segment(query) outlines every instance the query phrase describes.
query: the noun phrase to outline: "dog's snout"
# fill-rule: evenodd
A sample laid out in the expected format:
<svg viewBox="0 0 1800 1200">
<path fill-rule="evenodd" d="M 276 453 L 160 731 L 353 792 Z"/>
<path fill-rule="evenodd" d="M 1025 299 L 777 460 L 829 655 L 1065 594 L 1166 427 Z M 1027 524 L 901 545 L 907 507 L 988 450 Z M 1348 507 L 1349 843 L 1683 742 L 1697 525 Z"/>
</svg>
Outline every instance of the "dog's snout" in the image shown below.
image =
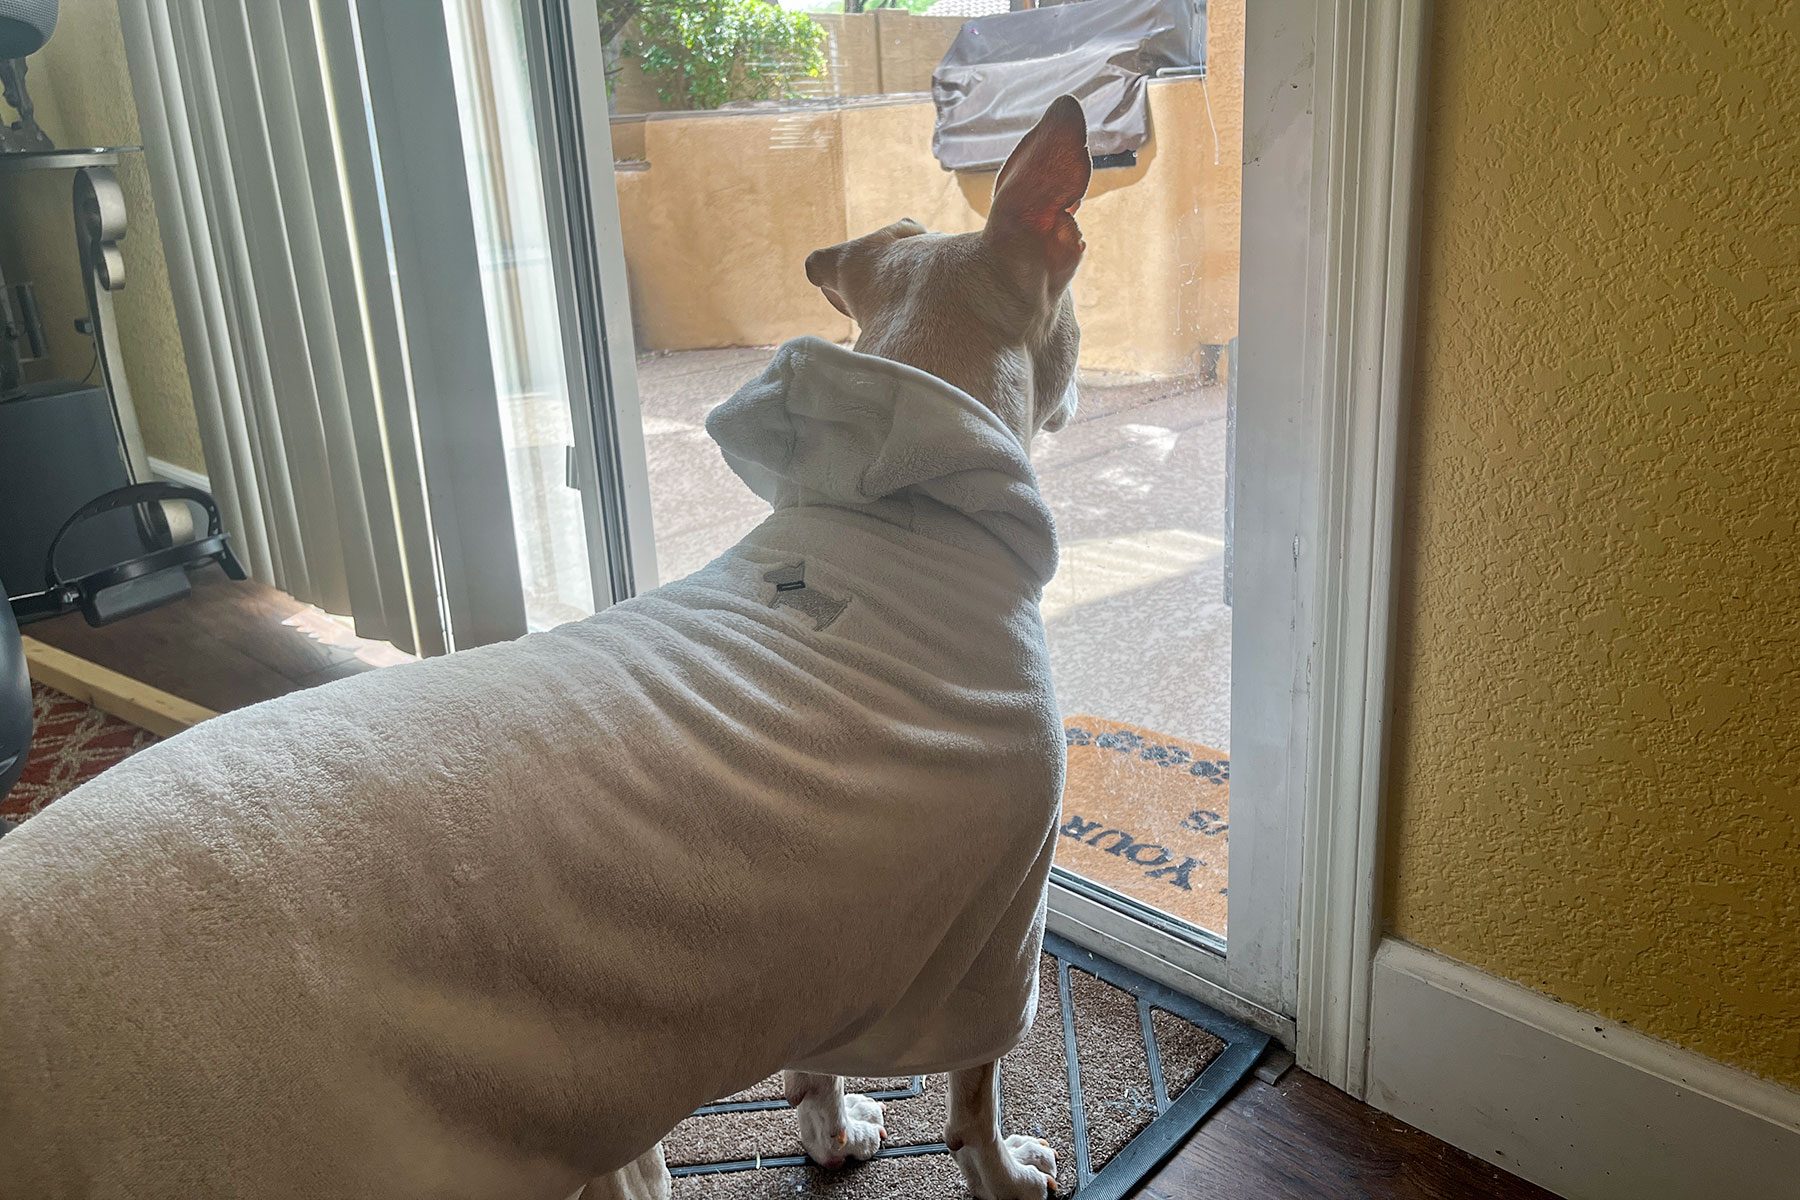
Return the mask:
<svg viewBox="0 0 1800 1200">
<path fill-rule="evenodd" d="M 805 261 L 805 273 L 808 281 L 817 286 L 829 286 L 835 282 L 836 266 L 836 256 L 831 247 L 810 252 Z"/>
</svg>

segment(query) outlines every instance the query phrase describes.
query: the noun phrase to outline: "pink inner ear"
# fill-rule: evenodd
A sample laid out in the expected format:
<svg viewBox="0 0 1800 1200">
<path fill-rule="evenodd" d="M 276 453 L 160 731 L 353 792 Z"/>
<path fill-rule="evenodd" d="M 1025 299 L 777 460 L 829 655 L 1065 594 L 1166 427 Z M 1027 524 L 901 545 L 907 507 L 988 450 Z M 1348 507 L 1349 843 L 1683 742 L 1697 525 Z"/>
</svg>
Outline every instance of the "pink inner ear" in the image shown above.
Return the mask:
<svg viewBox="0 0 1800 1200">
<path fill-rule="evenodd" d="M 1087 145 L 1085 119 L 1078 104 L 1067 96 L 1052 107 L 1009 156 L 996 181 L 990 228 L 998 222 L 1020 224 L 1042 238 L 1055 240 L 1058 254 L 1080 253 L 1079 231 L 1071 217 L 1078 209 L 1091 180 L 1092 164 Z"/>
<path fill-rule="evenodd" d="M 843 315 L 854 320 L 854 315 L 852 314 L 840 293 L 830 286 L 819 285 L 821 291 L 830 303 Z"/>
</svg>

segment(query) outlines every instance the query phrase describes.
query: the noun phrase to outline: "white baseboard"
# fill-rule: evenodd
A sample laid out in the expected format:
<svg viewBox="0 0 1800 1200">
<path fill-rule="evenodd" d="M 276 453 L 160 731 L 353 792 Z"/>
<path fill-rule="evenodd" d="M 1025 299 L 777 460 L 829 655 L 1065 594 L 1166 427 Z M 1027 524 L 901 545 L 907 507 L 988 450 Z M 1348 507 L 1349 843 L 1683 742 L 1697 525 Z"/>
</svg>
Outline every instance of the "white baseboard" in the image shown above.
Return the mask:
<svg viewBox="0 0 1800 1200">
<path fill-rule="evenodd" d="M 1800 1200 L 1800 1094 L 1396 939 L 1386 939 L 1375 955 L 1366 1101 L 1435 1136 L 1572 1200 Z"/>
<path fill-rule="evenodd" d="M 151 471 L 157 478 L 169 482 L 194 487 L 210 493 L 211 489 L 209 478 L 205 474 L 153 457 L 148 457 L 148 464 Z"/>
</svg>

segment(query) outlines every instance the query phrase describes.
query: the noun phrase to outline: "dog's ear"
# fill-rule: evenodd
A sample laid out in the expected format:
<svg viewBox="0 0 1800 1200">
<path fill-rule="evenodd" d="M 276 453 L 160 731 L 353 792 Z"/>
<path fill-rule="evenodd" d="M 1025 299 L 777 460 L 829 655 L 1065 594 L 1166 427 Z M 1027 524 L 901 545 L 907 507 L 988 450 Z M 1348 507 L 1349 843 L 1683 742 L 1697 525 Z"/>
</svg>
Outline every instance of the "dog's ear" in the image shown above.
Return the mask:
<svg viewBox="0 0 1800 1200">
<path fill-rule="evenodd" d="M 851 243 L 841 243 L 816 250 L 809 254 L 805 262 L 805 272 L 809 281 L 819 288 L 829 302 L 844 316 L 854 318 L 839 288 L 840 269 L 843 253 Z"/>
<path fill-rule="evenodd" d="M 805 272 L 809 281 L 819 288 L 829 302 L 844 316 L 854 318 L 838 286 L 842 254 L 851 243 L 842 243 L 816 250 L 809 254 L 805 262 Z"/>
<path fill-rule="evenodd" d="M 1011 153 L 998 174 L 985 234 L 989 242 L 1007 256 L 1039 259 L 1047 273 L 1052 297 L 1068 285 L 1086 247 L 1074 216 L 1088 188 L 1092 172 L 1085 115 L 1074 97 L 1066 94 L 1053 102 L 1043 117 Z"/>
<path fill-rule="evenodd" d="M 910 218 L 904 218 L 870 234 L 813 251 L 806 259 L 805 270 L 808 280 L 820 289 L 827 299 L 840 313 L 854 320 L 858 319 L 850 302 L 860 280 L 866 277 L 875 254 L 900 239 L 926 233 L 923 226 Z"/>
</svg>

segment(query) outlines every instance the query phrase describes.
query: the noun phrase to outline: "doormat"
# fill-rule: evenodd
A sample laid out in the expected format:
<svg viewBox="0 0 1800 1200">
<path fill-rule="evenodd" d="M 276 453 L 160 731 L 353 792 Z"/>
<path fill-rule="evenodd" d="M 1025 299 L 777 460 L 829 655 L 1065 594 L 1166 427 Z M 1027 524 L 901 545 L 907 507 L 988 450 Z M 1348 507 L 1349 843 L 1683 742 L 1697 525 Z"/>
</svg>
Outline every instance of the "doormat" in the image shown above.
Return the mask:
<svg viewBox="0 0 1800 1200">
<path fill-rule="evenodd" d="M 1058 1195 L 1103 1200 L 1120 1199 L 1171 1154 L 1254 1066 L 1269 1037 L 1052 934 L 1045 940 L 1038 1015 L 1022 1043 L 1001 1062 L 1002 1132 L 1042 1138 L 1057 1154 Z M 673 1179 L 673 1200 L 785 1200 L 798 1196 L 846 1200 L 967 1200 L 961 1172 L 941 1140 L 947 1101 L 947 1076 L 852 1079 L 847 1086 L 883 1102 L 887 1141 L 873 1160 L 827 1171 L 806 1160 L 778 1076 L 699 1110 L 664 1138 L 664 1151 Z"/>
<path fill-rule="evenodd" d="M 1225 752 L 1120 722 L 1076 714 L 1065 719 L 1068 765 L 1056 858 L 1057 865 L 1158 910 L 1222 936 L 1226 933 L 1230 762 Z"/>
<path fill-rule="evenodd" d="M 9 793 L 0 800 L 0 820 L 18 824 L 68 792 L 132 754 L 160 740 L 155 735 L 70 696 L 32 682 L 33 735 L 23 771 Z"/>
</svg>

